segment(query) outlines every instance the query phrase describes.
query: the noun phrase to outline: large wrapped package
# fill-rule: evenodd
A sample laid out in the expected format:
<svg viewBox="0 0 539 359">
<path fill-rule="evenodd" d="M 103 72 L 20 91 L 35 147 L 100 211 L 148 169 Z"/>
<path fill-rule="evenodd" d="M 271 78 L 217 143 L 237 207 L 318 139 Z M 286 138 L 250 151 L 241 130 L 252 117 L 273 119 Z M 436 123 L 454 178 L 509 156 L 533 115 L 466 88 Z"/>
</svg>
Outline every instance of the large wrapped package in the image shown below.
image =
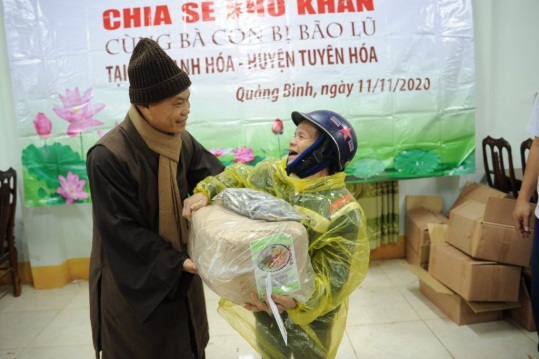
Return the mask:
<svg viewBox="0 0 539 359">
<path fill-rule="evenodd" d="M 221 202 L 215 201 L 210 205 L 193 212 L 188 248 L 188 253 L 197 266 L 198 272 L 207 286 L 220 296 L 237 304 L 253 303 L 249 293 L 258 293 L 260 299 L 265 300 L 264 281 L 268 273 L 271 273 L 272 293 L 291 296 L 301 302 L 307 301 L 314 291 L 314 275 L 308 252 L 308 237 L 304 226 L 296 221 L 270 221 L 249 218 L 224 207 Z"/>
</svg>

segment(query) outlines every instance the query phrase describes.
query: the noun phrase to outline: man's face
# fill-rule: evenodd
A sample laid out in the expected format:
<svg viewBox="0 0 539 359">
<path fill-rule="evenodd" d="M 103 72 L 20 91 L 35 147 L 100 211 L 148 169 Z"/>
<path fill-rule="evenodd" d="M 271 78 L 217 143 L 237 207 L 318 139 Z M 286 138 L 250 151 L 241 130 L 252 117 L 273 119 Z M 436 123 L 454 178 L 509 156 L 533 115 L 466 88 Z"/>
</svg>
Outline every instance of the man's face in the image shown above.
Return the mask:
<svg viewBox="0 0 539 359">
<path fill-rule="evenodd" d="M 287 161 L 287 165 L 294 161 L 297 157 L 316 141 L 320 134 L 318 128 L 308 120 L 303 120 L 296 128 L 294 137 L 290 140 L 289 145 L 289 153 Z"/>
<path fill-rule="evenodd" d="M 144 117 L 149 124 L 156 129 L 162 132 L 172 134 L 177 134 L 182 132 L 186 129 L 186 124 L 190 110 L 190 104 L 189 99 L 191 90 L 187 89 L 186 90 L 178 94 L 155 103 L 150 104 L 148 108 L 139 107 Z"/>
</svg>

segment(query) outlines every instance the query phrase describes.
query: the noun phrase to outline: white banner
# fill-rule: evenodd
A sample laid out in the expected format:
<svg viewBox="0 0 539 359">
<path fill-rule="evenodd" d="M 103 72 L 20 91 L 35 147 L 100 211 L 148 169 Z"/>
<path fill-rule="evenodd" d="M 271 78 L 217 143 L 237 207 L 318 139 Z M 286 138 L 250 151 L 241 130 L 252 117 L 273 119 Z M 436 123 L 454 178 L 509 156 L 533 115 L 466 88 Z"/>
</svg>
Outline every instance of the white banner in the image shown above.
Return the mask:
<svg viewBox="0 0 539 359">
<path fill-rule="evenodd" d="M 131 53 L 140 37 L 152 37 L 189 74 L 193 84 L 188 130 L 227 165 L 234 162 L 256 163 L 266 157 L 284 155 L 295 127 L 289 117 L 292 111 L 334 110 L 352 121 L 360 142 L 356 157 L 346 170 L 349 182 L 357 182 L 475 173 L 475 98 L 472 9 L 470 0 L 413 0 L 295 1 L 273 0 L 231 1 L 117 1 L 3 0 L 7 42 L 16 112 L 21 139 L 25 200 L 27 207 L 90 201 L 84 160 L 86 151 L 105 132 L 123 119 L 129 106 L 127 68 Z M 80 197 L 71 198 L 63 194 L 68 182 L 80 186 Z M 285 125 L 282 133 L 274 127 L 277 118 Z"/>
</svg>

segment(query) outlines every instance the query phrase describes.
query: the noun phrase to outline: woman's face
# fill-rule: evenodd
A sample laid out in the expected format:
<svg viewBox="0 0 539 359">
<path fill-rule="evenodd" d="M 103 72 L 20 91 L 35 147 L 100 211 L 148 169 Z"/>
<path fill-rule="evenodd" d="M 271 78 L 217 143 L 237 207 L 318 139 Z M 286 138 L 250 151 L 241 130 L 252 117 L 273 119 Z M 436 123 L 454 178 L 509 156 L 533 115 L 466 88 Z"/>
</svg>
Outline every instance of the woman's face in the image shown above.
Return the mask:
<svg viewBox="0 0 539 359">
<path fill-rule="evenodd" d="M 291 163 L 303 152 L 316 141 L 320 134 L 318 128 L 308 120 L 303 120 L 296 128 L 294 136 L 290 141 L 289 144 L 287 164 Z"/>
<path fill-rule="evenodd" d="M 162 132 L 172 134 L 177 134 L 182 132 L 186 129 L 186 124 L 190 110 L 190 104 L 189 100 L 190 94 L 190 90 L 188 89 L 179 94 L 151 104 L 146 108 L 139 105 L 139 108 L 144 117 L 149 124 L 156 129 Z"/>
</svg>

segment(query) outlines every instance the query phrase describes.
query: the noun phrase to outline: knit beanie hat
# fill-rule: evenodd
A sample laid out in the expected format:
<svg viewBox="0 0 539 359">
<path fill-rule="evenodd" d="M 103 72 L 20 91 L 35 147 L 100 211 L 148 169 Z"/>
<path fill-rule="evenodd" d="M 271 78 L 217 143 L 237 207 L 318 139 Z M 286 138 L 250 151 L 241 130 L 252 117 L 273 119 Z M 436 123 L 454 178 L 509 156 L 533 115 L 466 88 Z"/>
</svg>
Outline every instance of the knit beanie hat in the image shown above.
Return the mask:
<svg viewBox="0 0 539 359">
<path fill-rule="evenodd" d="M 156 41 L 148 38 L 142 38 L 137 44 L 134 49 L 128 67 L 128 75 L 130 83 L 129 92 L 130 102 L 134 104 L 148 104 L 162 100 L 180 93 L 189 88 L 191 82 L 186 72 L 179 68 L 176 64 L 159 45 Z"/>
</svg>

